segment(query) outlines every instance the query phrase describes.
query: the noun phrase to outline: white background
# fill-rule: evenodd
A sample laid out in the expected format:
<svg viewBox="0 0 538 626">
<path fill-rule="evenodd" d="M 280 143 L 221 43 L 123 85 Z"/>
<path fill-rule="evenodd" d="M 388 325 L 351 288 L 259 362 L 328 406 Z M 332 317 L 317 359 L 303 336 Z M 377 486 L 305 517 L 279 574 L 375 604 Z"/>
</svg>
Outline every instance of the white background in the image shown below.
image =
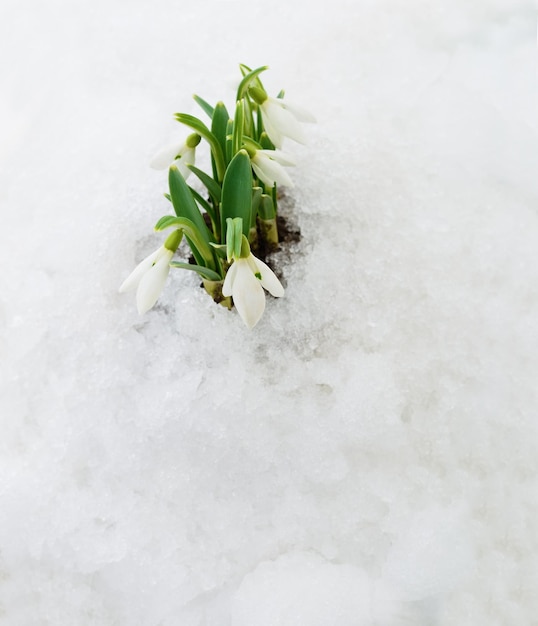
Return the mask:
<svg viewBox="0 0 538 626">
<path fill-rule="evenodd" d="M 0 16 L 0 624 L 8 626 L 374 626 L 482 626 L 531 624 L 538 614 L 537 583 L 538 178 L 535 7 L 529 1 L 272 1 L 3 1 Z M 281 90 L 317 115 L 307 146 L 285 145 L 298 159 L 285 208 L 303 233 L 300 244 L 276 257 L 287 289 L 283 300 L 268 299 L 265 317 L 249 332 L 236 314 L 215 306 L 190 273 L 174 271 L 156 308 L 139 318 L 133 297 L 116 291 L 136 263 L 163 242 L 151 227 L 167 211 L 165 174 L 147 168 L 157 148 L 189 132 L 172 120 L 176 110 L 203 116 L 190 97 L 195 92 L 212 102 L 223 98 L 232 111 L 238 63 L 271 66 L 263 81 L 273 95 Z"/>
</svg>

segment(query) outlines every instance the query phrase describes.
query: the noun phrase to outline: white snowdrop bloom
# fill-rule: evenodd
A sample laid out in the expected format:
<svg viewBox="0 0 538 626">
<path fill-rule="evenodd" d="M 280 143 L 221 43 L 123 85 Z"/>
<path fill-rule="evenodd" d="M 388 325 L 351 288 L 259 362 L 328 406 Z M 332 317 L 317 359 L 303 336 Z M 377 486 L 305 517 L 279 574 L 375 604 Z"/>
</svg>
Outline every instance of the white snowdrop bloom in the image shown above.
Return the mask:
<svg viewBox="0 0 538 626">
<path fill-rule="evenodd" d="M 293 183 L 283 166 L 295 165 L 293 158 L 280 150 L 257 150 L 251 158 L 251 164 L 257 176 L 262 182 L 271 187 L 275 184 L 293 187 Z"/>
<path fill-rule="evenodd" d="M 273 144 L 278 148 L 282 147 L 284 137 L 288 137 L 300 143 L 305 143 L 306 141 L 300 122 L 316 123 L 316 121 L 312 114 L 303 108 L 284 99 L 270 97 L 265 92 L 258 88 L 254 87 L 250 89 L 250 93 L 259 106 L 261 111 L 264 127 Z"/>
<path fill-rule="evenodd" d="M 141 315 L 151 309 L 155 304 L 164 286 L 170 270 L 170 261 L 178 247 L 181 239 L 181 235 L 180 231 L 174 231 L 167 239 L 163 245 L 154 252 L 141 261 L 120 287 L 119 291 L 122 293 L 136 289 L 137 310 Z"/>
<path fill-rule="evenodd" d="M 161 149 L 150 161 L 150 166 L 154 169 L 167 169 L 174 163 L 177 167 L 185 180 L 192 172 L 187 166 L 188 164 L 195 165 L 195 151 L 196 147 L 200 141 L 200 136 L 193 132 L 183 143 L 176 143 L 170 144 Z"/>
<path fill-rule="evenodd" d="M 276 276 L 268 266 L 250 253 L 248 257 L 235 259 L 228 271 L 225 278 L 222 290 L 224 297 L 232 296 L 234 304 L 245 324 L 251 329 L 255 326 L 263 314 L 265 307 L 265 299 L 264 288 L 276 297 L 283 297 L 284 289 Z"/>
</svg>

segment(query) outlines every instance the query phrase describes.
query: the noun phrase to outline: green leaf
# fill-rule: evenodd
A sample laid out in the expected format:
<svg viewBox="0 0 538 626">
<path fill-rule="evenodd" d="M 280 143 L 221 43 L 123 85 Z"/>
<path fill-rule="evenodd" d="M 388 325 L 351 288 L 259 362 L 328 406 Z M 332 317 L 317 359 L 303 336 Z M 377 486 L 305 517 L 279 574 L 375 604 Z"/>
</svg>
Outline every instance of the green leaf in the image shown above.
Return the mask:
<svg viewBox="0 0 538 626">
<path fill-rule="evenodd" d="M 233 126 L 232 153 L 234 155 L 241 149 L 243 141 L 243 132 L 244 120 L 245 116 L 243 100 L 239 100 L 237 103 L 236 108 Z"/>
<path fill-rule="evenodd" d="M 245 75 L 240 83 L 238 88 L 236 100 L 241 100 L 245 95 L 250 85 L 254 81 L 256 81 L 257 86 L 262 89 L 264 88 L 261 83 L 258 78 L 257 78 L 259 74 L 268 69 L 268 66 L 262 66 L 254 70 L 250 71 Z"/>
<path fill-rule="evenodd" d="M 256 217 L 257 216 L 262 194 L 262 187 L 254 187 L 252 190 L 252 198 L 251 221 L 251 228 L 256 226 Z"/>
<path fill-rule="evenodd" d="M 259 215 L 261 219 L 266 220 L 274 219 L 276 215 L 275 208 L 273 203 L 273 199 L 268 194 L 262 194 L 258 210 Z"/>
<path fill-rule="evenodd" d="M 216 138 L 220 146 L 223 155 L 226 155 L 226 141 L 227 125 L 230 118 L 229 114 L 223 102 L 218 102 L 215 107 L 214 113 L 212 119 L 211 131 Z M 220 179 L 222 182 L 222 177 Z"/>
<path fill-rule="evenodd" d="M 244 108 L 244 135 L 253 136 L 255 132 L 254 119 L 252 109 L 252 102 L 247 98 L 243 98 Z"/>
<path fill-rule="evenodd" d="M 233 144 L 232 140 L 234 131 L 234 120 L 228 120 L 228 124 L 226 127 L 226 163 L 229 165 L 234 155 L 232 151 Z"/>
<path fill-rule="evenodd" d="M 242 240 L 242 232 L 243 226 L 241 218 L 236 218 L 233 220 L 234 234 L 234 238 L 233 240 L 234 244 L 234 248 L 233 252 L 235 258 L 239 258 L 241 252 Z"/>
<path fill-rule="evenodd" d="M 211 245 L 214 250 L 214 251 L 218 257 L 225 259 L 227 258 L 226 251 L 226 245 L 220 244 L 211 243 Z"/>
<path fill-rule="evenodd" d="M 164 216 L 158 220 L 155 226 L 155 230 L 160 231 L 174 226 L 183 231 L 186 237 L 197 262 L 199 265 L 203 265 L 212 269 L 216 268 L 214 253 L 211 247 L 195 224 L 189 218 L 169 216 Z M 204 229 L 206 235 L 207 229 L 204 222 Z"/>
<path fill-rule="evenodd" d="M 223 152 L 220 144 L 216 137 L 201 120 L 193 116 L 182 113 L 176 113 L 175 117 L 177 121 L 188 126 L 194 130 L 205 139 L 210 145 L 216 168 L 219 181 L 223 178 L 225 171 L 225 165 Z"/>
<path fill-rule="evenodd" d="M 220 281 L 222 278 L 218 273 L 205 267 L 199 265 L 186 263 L 182 262 L 171 261 L 169 266 L 173 267 L 189 270 L 197 272 L 201 277 L 209 280 L 216 281 Z"/>
<path fill-rule="evenodd" d="M 209 232 L 201 213 L 198 208 L 190 190 L 187 184 L 175 165 L 172 165 L 169 170 L 169 180 L 170 194 L 175 213 L 179 218 L 186 218 L 192 222 L 198 230 L 206 243 L 210 242 Z"/>
<path fill-rule="evenodd" d="M 252 188 L 252 210 L 256 212 L 259 205 L 263 191 L 261 187 L 257 186 Z"/>
<path fill-rule="evenodd" d="M 254 151 L 260 150 L 262 149 L 262 145 L 250 137 L 244 136 L 243 139 L 243 143 L 247 149 L 247 152 L 249 148 L 250 149 Z"/>
<path fill-rule="evenodd" d="M 262 112 L 260 107 L 258 107 L 257 110 L 256 120 L 257 133 L 257 137 L 258 141 L 261 141 L 261 138 L 265 132 L 264 128 Z"/>
<path fill-rule="evenodd" d="M 267 134 L 264 130 L 260 137 L 260 144 L 262 148 L 263 149 L 270 150 L 274 150 L 275 148 L 274 144 L 272 143 Z"/>
<path fill-rule="evenodd" d="M 212 118 L 214 113 L 214 108 L 202 98 L 195 94 L 193 96 L 194 99 L 209 117 Z"/>
<path fill-rule="evenodd" d="M 186 165 L 200 180 L 204 184 L 213 200 L 215 204 L 219 204 L 221 199 L 221 188 L 219 184 L 212 178 L 204 172 L 191 164 Z"/>
<path fill-rule="evenodd" d="M 221 217 L 221 240 L 224 241 L 226 234 L 226 219 L 240 217 L 243 221 L 243 233 L 248 236 L 251 219 L 252 191 L 252 177 L 250 159 L 246 150 L 240 150 L 232 159 L 226 171 L 223 183 L 222 192 Z"/>
<path fill-rule="evenodd" d="M 175 224 L 178 218 L 175 216 L 167 215 L 160 218 L 155 225 L 153 230 L 159 231 L 163 230 Z M 179 218 L 182 219 L 184 218 Z"/>
<path fill-rule="evenodd" d="M 213 208 L 207 200 L 202 196 L 193 188 L 189 186 L 189 189 L 194 198 L 198 203 L 206 212 L 211 213 L 213 210 Z"/>
<path fill-rule="evenodd" d="M 228 262 L 235 258 L 239 258 L 241 252 L 243 221 L 240 217 L 232 219 L 227 217 L 226 224 L 226 255 Z"/>
<path fill-rule="evenodd" d="M 206 211 L 209 216 L 211 220 L 213 231 L 213 235 L 216 240 L 220 237 L 220 225 L 218 213 L 211 204 L 196 191 L 196 190 L 189 186 L 189 188 L 194 198 L 199 205 Z M 214 243 L 210 241 L 210 244 Z"/>
<path fill-rule="evenodd" d="M 234 228 L 234 221 L 230 218 L 226 218 L 226 254 L 228 261 L 232 260 L 235 247 L 234 244 L 235 229 Z"/>
</svg>

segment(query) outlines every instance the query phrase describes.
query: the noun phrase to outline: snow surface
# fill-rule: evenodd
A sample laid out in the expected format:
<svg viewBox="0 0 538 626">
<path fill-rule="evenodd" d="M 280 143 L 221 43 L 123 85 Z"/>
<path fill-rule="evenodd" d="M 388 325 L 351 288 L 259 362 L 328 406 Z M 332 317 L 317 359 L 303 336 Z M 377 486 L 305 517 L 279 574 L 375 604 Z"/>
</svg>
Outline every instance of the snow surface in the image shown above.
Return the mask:
<svg viewBox="0 0 538 626">
<path fill-rule="evenodd" d="M 0 613 L 1 626 L 400 626 L 519 626 L 538 623 L 538 542 L 538 290 L 536 9 L 526 0 L 451 0 L 214 1 L 3 0 L 0 12 L 0 152 L 1 262 Z M 186 131 L 171 119 L 175 111 L 198 113 L 190 94 L 232 102 L 238 62 L 270 66 L 265 85 L 312 109 L 319 121 L 307 147 L 287 145 L 299 159 L 287 208 L 302 231 L 302 241 L 281 261 L 287 296 L 269 300 L 265 316 L 253 332 L 236 315 L 214 305 L 190 273 L 175 271 L 157 308 L 139 318 L 132 297 L 116 293 L 132 266 L 162 242 L 151 227 L 167 209 L 165 176 L 148 168 L 149 157 L 164 143 L 184 138 Z"/>
</svg>

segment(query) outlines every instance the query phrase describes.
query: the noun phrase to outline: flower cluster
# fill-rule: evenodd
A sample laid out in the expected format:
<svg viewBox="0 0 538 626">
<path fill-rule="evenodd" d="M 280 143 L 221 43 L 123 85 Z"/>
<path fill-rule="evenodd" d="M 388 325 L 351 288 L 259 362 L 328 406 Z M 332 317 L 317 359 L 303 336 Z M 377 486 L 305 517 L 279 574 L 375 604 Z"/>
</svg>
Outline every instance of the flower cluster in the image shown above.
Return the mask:
<svg viewBox="0 0 538 626">
<path fill-rule="evenodd" d="M 168 169 L 169 191 L 166 195 L 174 214 L 161 217 L 154 230 L 173 229 L 163 245 L 142 261 L 120 287 L 120 292 L 136 289 L 137 309 L 142 315 L 154 306 L 164 286 L 171 267 L 192 270 L 201 277 L 204 287 L 216 301 L 230 308 L 234 305 L 245 324 L 251 328 L 260 320 L 265 308 L 264 288 L 275 297 L 284 296 L 284 289 L 273 271 L 252 253 L 262 244 L 265 251 L 278 247 L 277 206 L 279 186 L 294 186 L 287 168 L 296 164 L 293 157 L 282 150 L 285 137 L 303 143 L 305 139 L 302 122 L 315 122 L 310 113 L 286 100 L 282 91 L 275 99 L 268 95 L 260 79 L 265 66 L 253 70 L 240 64 L 242 79 L 238 86 L 234 116 L 230 115 L 222 101 L 213 106 L 198 96 L 193 97 L 211 121 L 208 125 L 193 115 L 177 113 L 174 118 L 194 131 L 183 141 L 172 143 L 158 152 L 150 162 L 154 169 Z M 196 166 L 196 149 L 202 139 L 210 145 L 211 175 Z M 184 235 L 191 252 L 190 262 L 173 260 Z M 198 180 L 198 189 L 186 182 L 192 173 Z"/>
</svg>

